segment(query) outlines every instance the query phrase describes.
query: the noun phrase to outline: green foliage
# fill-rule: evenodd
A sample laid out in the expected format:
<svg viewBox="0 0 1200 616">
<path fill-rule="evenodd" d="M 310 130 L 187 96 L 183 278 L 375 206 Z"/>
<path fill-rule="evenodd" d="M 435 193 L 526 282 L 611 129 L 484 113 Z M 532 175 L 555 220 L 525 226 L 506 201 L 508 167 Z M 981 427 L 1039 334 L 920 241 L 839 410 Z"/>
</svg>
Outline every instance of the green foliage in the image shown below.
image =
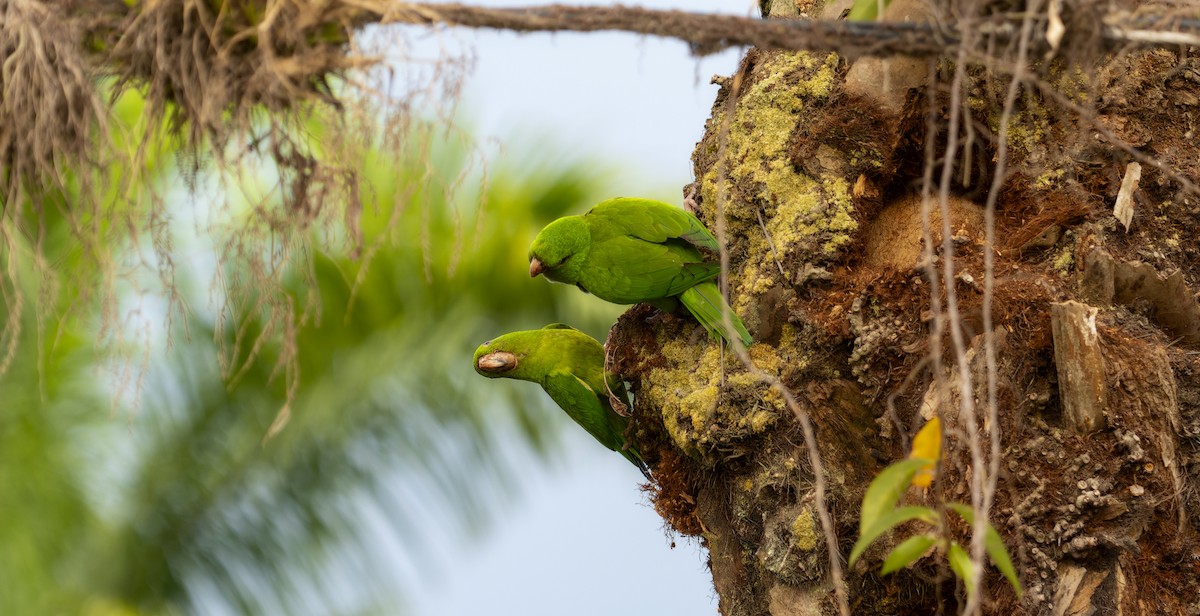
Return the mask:
<svg viewBox="0 0 1200 616">
<path fill-rule="evenodd" d="M 860 528 L 860 537 L 852 550 L 849 563 L 853 565 L 869 545 L 876 539 L 896 526 L 912 520 L 921 520 L 933 525 L 937 523 L 937 514 L 929 508 L 923 507 L 911 506 L 898 508 L 884 514 L 875 520 L 870 527 Z"/>
<path fill-rule="evenodd" d="M 849 563 L 852 567 L 871 544 L 886 533 L 901 525 L 911 521 L 919 521 L 930 527 L 932 532 L 918 532 L 897 545 L 886 557 L 880 573 L 887 574 L 911 565 L 936 546 L 939 552 L 945 553 L 952 571 L 964 582 L 968 593 L 975 593 L 977 582 L 971 578 L 971 557 L 950 535 L 941 515 L 935 509 L 921 506 L 896 506 L 900 499 L 910 487 L 917 472 L 935 461 L 922 458 L 909 458 L 887 466 L 868 486 L 861 507 L 859 537 L 851 551 Z M 989 558 L 1007 579 L 1019 596 L 1021 587 L 1016 571 L 1003 540 L 990 522 L 985 529 L 984 543 Z M 974 522 L 974 512 L 969 506 L 959 503 L 944 503 L 945 509 L 953 511 L 970 525 Z"/>
<path fill-rule="evenodd" d="M 892 550 L 887 557 L 881 570 L 881 574 L 885 575 L 908 566 L 924 555 L 928 549 L 938 542 L 938 537 L 930 534 L 918 534 L 909 538 Z"/>
<path fill-rule="evenodd" d="M 985 535 L 984 539 L 986 552 L 993 563 L 1008 580 L 1014 589 L 1020 594 L 1021 586 L 1014 566 L 1003 540 L 993 526 L 989 523 L 985 528 Z M 969 507 L 960 503 L 946 503 L 946 508 L 956 513 L 969 524 L 974 524 L 974 511 Z"/>
<path fill-rule="evenodd" d="M 870 483 L 864 495 L 860 516 L 860 536 L 865 536 L 868 530 L 875 528 L 879 520 L 890 512 L 910 485 L 915 474 L 927 461 L 916 459 L 907 459 L 888 466 Z M 850 565 L 856 560 L 852 553 Z"/>
<path fill-rule="evenodd" d="M 977 583 L 974 576 L 972 568 L 970 555 L 956 541 L 950 541 L 947 550 L 947 557 L 949 565 L 956 576 L 963 580 L 968 596 L 972 595 L 976 591 Z"/>
<path fill-rule="evenodd" d="M 74 613 L 81 596 L 74 592 L 48 592 L 63 587 L 63 580 L 79 579 L 81 572 L 77 564 L 66 566 L 102 527 L 84 489 L 79 472 L 94 461 L 77 447 L 72 433 L 98 420 L 96 409 L 103 408 L 96 391 L 72 376 L 86 373 L 88 354 L 75 333 L 52 327 L 40 337 L 31 311 L 23 310 L 17 342 L 18 352 L 0 382 L 0 512 L 0 576 L 7 581 L 0 595 L 0 614 Z M 11 252 L 2 256 L 19 262 L 20 280 L 27 294 L 36 289 L 29 260 Z M 0 301 L 0 322 L 7 322 L 15 306 Z"/>
<path fill-rule="evenodd" d="M 562 421 L 541 392 L 478 380 L 466 360 L 476 345 L 500 332 L 565 320 L 601 338 L 619 309 L 527 277 L 524 252 L 544 218 L 575 212 L 594 197 L 593 175 L 585 168 L 490 169 L 490 182 L 473 191 L 461 179 L 474 177 L 461 149 L 440 145 L 426 164 L 402 165 L 376 156 L 361 172 L 366 205 L 360 218 L 364 251 L 313 248 L 339 242 L 310 242 L 274 274 L 285 293 L 282 302 L 254 283 L 241 261 L 217 259 L 206 246 L 182 245 L 173 283 L 179 294 L 174 328 L 145 333 L 146 373 L 108 381 L 102 373 L 124 369 L 119 360 L 91 349 L 105 305 L 78 301 L 82 263 L 59 209 L 43 207 L 37 215 L 49 223 L 43 236 L 9 233 L 0 264 L 14 264 L 24 298 L 46 298 L 37 310 L 0 303 L 0 322 L 19 321 L 13 366 L 0 380 L 0 575 L 9 589 L 0 594 L 0 613 L 273 613 L 394 611 L 403 594 L 397 558 L 424 569 L 429 520 L 438 519 L 440 533 L 476 530 L 514 490 L 515 469 L 503 448 L 514 441 L 548 454 Z M 130 237 L 103 246 L 112 262 L 134 261 L 145 243 L 163 239 Z M 157 303 L 124 291 L 121 302 L 150 304 L 148 321 L 167 320 Z M 263 436 L 282 408 L 292 418 L 285 429 L 264 443 Z M 192 273 L 210 271 L 215 262 L 223 284 L 215 291 Z M 321 228 L 312 235 L 349 236 L 345 229 Z M 170 156 L 149 159 L 164 174 Z M 35 240 L 50 265 L 35 263 Z M 178 241 L 166 227 L 166 246 Z M 31 216 L 28 208 L 4 216 Z"/>
</svg>

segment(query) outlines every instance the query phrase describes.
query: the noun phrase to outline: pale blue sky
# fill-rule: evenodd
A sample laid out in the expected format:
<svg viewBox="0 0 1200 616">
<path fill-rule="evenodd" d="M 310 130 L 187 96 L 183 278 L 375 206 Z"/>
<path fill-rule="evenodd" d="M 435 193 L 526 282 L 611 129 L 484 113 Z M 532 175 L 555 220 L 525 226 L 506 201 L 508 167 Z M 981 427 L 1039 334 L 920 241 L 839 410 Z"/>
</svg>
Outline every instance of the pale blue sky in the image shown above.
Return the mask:
<svg viewBox="0 0 1200 616">
<path fill-rule="evenodd" d="M 489 531 L 475 539 L 440 541 L 432 572 L 424 572 L 412 604 L 419 616 L 515 615 L 530 616 L 635 614 L 702 615 L 717 613 L 705 552 L 693 541 L 680 538 L 673 550 L 660 520 L 639 488 L 641 478 L 636 469 L 571 425 L 564 447 L 568 453 L 550 468 L 531 462 L 522 486 L 523 496 L 515 505 L 501 507 Z M 462 112 L 481 139 L 498 139 L 500 158 L 521 148 L 505 149 L 504 143 L 547 142 L 586 158 L 614 161 L 622 171 L 611 187 L 610 196 L 635 195 L 653 196 L 678 202 L 682 185 L 691 181 L 690 155 L 702 132 L 717 87 L 708 83 L 713 74 L 730 75 L 741 53 L 736 50 L 701 59 L 692 57 L 683 43 L 616 33 L 570 34 L 524 34 L 454 31 L 449 34 L 475 47 L 477 64 L 465 87 Z M 751 15 L 751 2 L 710 0 L 641 2 L 644 7 Z M 549 3 L 479 0 L 472 4 L 515 6 Z"/>
</svg>

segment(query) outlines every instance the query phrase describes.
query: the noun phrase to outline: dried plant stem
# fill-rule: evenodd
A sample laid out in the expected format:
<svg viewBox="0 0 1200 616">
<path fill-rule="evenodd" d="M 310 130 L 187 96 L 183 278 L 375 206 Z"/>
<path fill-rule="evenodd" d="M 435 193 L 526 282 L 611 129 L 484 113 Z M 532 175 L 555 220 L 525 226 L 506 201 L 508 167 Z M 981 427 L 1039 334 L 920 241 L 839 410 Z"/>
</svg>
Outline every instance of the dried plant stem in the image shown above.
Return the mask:
<svg viewBox="0 0 1200 616">
<path fill-rule="evenodd" d="M 1008 157 L 1008 130 L 1014 113 L 1016 100 L 1024 80 L 1030 40 L 1033 34 L 1033 17 L 1040 8 L 1041 0 L 1028 0 L 1018 44 L 1017 60 L 1008 85 L 999 121 L 996 160 L 992 181 L 985 204 L 984 283 L 982 314 L 984 348 L 986 368 L 987 414 L 985 429 L 989 437 L 990 454 L 983 483 L 981 501 L 973 504 L 974 514 L 972 553 L 972 566 L 978 573 L 982 571 L 984 555 L 983 542 L 999 478 L 1001 449 L 998 400 L 998 374 L 993 316 L 993 305 L 995 294 L 995 211 L 1001 187 L 1004 181 Z M 977 592 L 976 604 L 982 600 L 982 592 Z"/>
<path fill-rule="evenodd" d="M 962 328 L 956 288 L 953 232 L 949 202 L 954 169 L 954 160 L 959 148 L 958 137 L 963 108 L 962 94 L 967 66 L 965 49 L 969 46 L 962 46 L 959 51 L 950 88 L 948 139 L 938 187 L 938 200 L 941 213 L 942 239 L 942 273 L 946 299 L 946 312 L 945 317 L 954 351 L 959 390 L 958 398 L 960 418 L 965 424 L 972 468 L 970 475 L 970 493 L 973 507 L 978 508 L 983 500 L 983 488 L 986 464 L 978 432 L 977 410 L 975 405 L 973 375 Z M 982 578 L 984 552 L 984 533 L 980 531 L 986 527 L 986 517 L 976 516 L 976 528 L 972 535 L 971 550 L 973 574 L 971 578 L 977 586 L 974 592 L 968 593 L 968 602 L 962 613 L 972 615 L 981 613 L 979 585 Z"/>
<path fill-rule="evenodd" d="M 931 221 L 933 174 L 936 163 L 936 137 L 938 133 L 938 119 L 934 111 L 937 107 L 935 88 L 927 88 L 928 111 L 926 115 L 926 134 L 924 146 L 925 157 L 921 185 L 922 249 L 922 261 L 925 277 L 929 284 L 930 311 L 933 317 L 929 333 L 929 348 L 927 356 L 930 370 L 934 380 L 934 389 L 939 407 L 942 401 L 949 399 L 949 389 L 943 369 L 941 347 L 945 329 L 945 317 L 942 310 L 941 287 L 936 265 Z M 938 66 L 931 60 L 929 64 L 929 83 L 936 83 Z M 942 586 L 938 583 L 936 590 L 940 614 L 944 603 L 941 598 Z M 935 479 L 940 482 L 940 469 Z"/>
<path fill-rule="evenodd" d="M 760 208 L 756 208 L 755 211 L 760 227 L 762 230 L 773 258 L 779 270 L 780 274 L 786 278 L 786 273 L 780 260 L 773 240 L 764 222 Z"/>
</svg>

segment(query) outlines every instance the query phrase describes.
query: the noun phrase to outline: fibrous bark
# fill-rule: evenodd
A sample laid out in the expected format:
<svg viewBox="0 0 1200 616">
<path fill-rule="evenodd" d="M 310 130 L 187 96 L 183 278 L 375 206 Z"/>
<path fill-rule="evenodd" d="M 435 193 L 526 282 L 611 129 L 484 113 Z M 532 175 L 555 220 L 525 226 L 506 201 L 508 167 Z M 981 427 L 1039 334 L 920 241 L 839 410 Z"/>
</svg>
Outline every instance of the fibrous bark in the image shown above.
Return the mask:
<svg viewBox="0 0 1200 616">
<path fill-rule="evenodd" d="M 1003 172 L 995 185 L 1006 79 L 972 65 L 956 99 L 950 90 L 951 62 L 925 64 L 933 80 L 906 81 L 897 107 L 845 82 L 852 65 L 835 54 L 751 50 L 735 75 L 723 79 L 704 137 L 694 150 L 695 182 L 684 189 L 712 229 L 722 222 L 730 258 L 729 299 L 756 338 L 748 353 L 759 370 L 786 383 L 816 426 L 830 513 L 843 559 L 856 536 L 858 507 L 866 485 L 887 464 L 907 456 L 910 435 L 933 414 L 941 416 L 948 433 L 940 480 L 929 493 L 906 496 L 913 505 L 973 501 L 964 400 L 978 409 L 978 430 L 999 430 L 999 473 L 990 519 L 1012 552 L 1026 592 L 1020 598 L 993 569 L 986 569 L 984 614 L 1191 614 L 1200 611 L 1195 526 L 1200 517 L 1195 487 L 1200 479 L 1200 303 L 1200 254 L 1193 236 L 1200 220 L 1200 197 L 1189 190 L 1200 173 L 1200 68 L 1193 49 L 1102 56 L 1086 64 L 1033 62 L 1009 116 Z M 795 414 L 771 388 L 687 318 L 638 307 L 622 316 L 609 342 L 618 369 L 634 387 L 639 442 L 651 463 L 668 469 L 653 493 L 668 524 L 706 544 L 723 615 L 837 613 L 813 486 L 815 477 Z M 965 604 L 962 588 L 936 553 L 889 577 L 877 575 L 882 557 L 912 530 L 903 528 L 872 548 L 845 579 L 853 614 L 953 613 Z M 1128 164 L 1146 158 L 1128 232 L 1112 212 Z M 958 319 L 938 321 L 930 289 L 945 303 L 944 268 L 952 260 Z M 987 326 L 994 347 L 996 422 L 988 421 Z M 947 116 L 957 99 L 964 114 L 955 151 L 948 153 Z M 953 165 L 953 191 L 940 214 L 936 182 L 946 164 Z M 957 327 L 966 348 L 956 357 L 949 332 L 930 338 L 938 322 Z M 985 216 L 989 194 L 994 198 L 995 241 L 988 247 Z M 921 194 L 927 164 L 936 184 L 926 199 Z M 966 545 L 970 528 L 951 525 L 949 532 Z M 994 285 L 990 312 L 983 309 L 988 276 Z M 1075 408 L 1082 391 L 1088 395 L 1088 409 Z"/>
</svg>

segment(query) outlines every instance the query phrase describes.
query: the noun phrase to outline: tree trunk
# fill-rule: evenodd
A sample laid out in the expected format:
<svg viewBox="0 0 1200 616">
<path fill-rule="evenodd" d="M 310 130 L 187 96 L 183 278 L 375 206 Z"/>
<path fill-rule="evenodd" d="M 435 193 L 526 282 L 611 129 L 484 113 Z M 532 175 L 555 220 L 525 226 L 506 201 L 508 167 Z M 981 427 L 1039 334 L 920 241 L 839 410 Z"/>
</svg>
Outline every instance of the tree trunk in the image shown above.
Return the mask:
<svg viewBox="0 0 1200 616">
<path fill-rule="evenodd" d="M 856 538 L 863 490 L 885 465 L 906 457 L 913 431 L 936 413 L 946 427 L 943 464 L 932 491 L 906 495 L 908 503 L 973 502 L 974 464 L 967 437 L 976 423 L 987 460 L 989 429 L 999 433 L 997 485 L 989 516 L 1010 550 L 1025 591 L 1020 598 L 993 567 L 985 567 L 983 614 L 1200 614 L 1200 562 L 1195 532 L 1200 434 L 1200 261 L 1195 234 L 1200 222 L 1200 198 L 1192 183 L 1200 176 L 1200 67 L 1193 52 L 1157 50 L 1091 59 L 1064 48 L 1067 59 L 1031 66 L 1010 114 L 1004 149 L 999 144 L 1009 76 L 994 67 L 970 66 L 955 92 L 955 64 L 907 60 L 864 60 L 852 67 L 834 54 L 749 51 L 735 76 L 723 80 L 704 136 L 694 152 L 695 182 L 686 189 L 707 226 L 725 232 L 730 302 L 755 336 L 748 355 L 764 378 L 709 338 L 693 320 L 640 305 L 623 315 L 609 339 L 617 370 L 633 385 L 638 442 L 654 469 L 656 507 L 672 528 L 705 544 L 722 615 L 836 614 L 837 605 L 810 457 L 795 410 L 769 380 L 779 378 L 813 423 L 823 467 L 824 499 L 843 560 Z M 936 552 L 889 576 L 878 575 L 882 558 L 915 527 L 902 527 L 875 544 L 844 578 L 852 614 L 953 613 L 966 605 L 963 587 Z M 995 207 L 991 281 L 986 265 L 988 197 Z M 951 192 L 941 213 L 937 190 L 948 160 Z M 1143 163 L 1140 181 L 1124 181 L 1135 151 Z M 994 385 L 990 391 L 985 327 L 990 320 Z M 920 16 L 897 0 L 887 18 Z M 1127 227 L 1112 211 L 1120 193 Z M 969 527 L 949 529 L 966 546 Z M 990 314 L 984 309 L 988 282 L 994 285 Z M 988 419 L 989 391 L 994 392 L 996 420 Z M 1012 64 L 1014 50 L 992 49 Z M 954 104 L 964 111 L 952 132 Z M 925 177 L 932 178 L 932 191 L 922 198 Z M 933 210 L 923 225 L 923 203 Z"/>
</svg>

